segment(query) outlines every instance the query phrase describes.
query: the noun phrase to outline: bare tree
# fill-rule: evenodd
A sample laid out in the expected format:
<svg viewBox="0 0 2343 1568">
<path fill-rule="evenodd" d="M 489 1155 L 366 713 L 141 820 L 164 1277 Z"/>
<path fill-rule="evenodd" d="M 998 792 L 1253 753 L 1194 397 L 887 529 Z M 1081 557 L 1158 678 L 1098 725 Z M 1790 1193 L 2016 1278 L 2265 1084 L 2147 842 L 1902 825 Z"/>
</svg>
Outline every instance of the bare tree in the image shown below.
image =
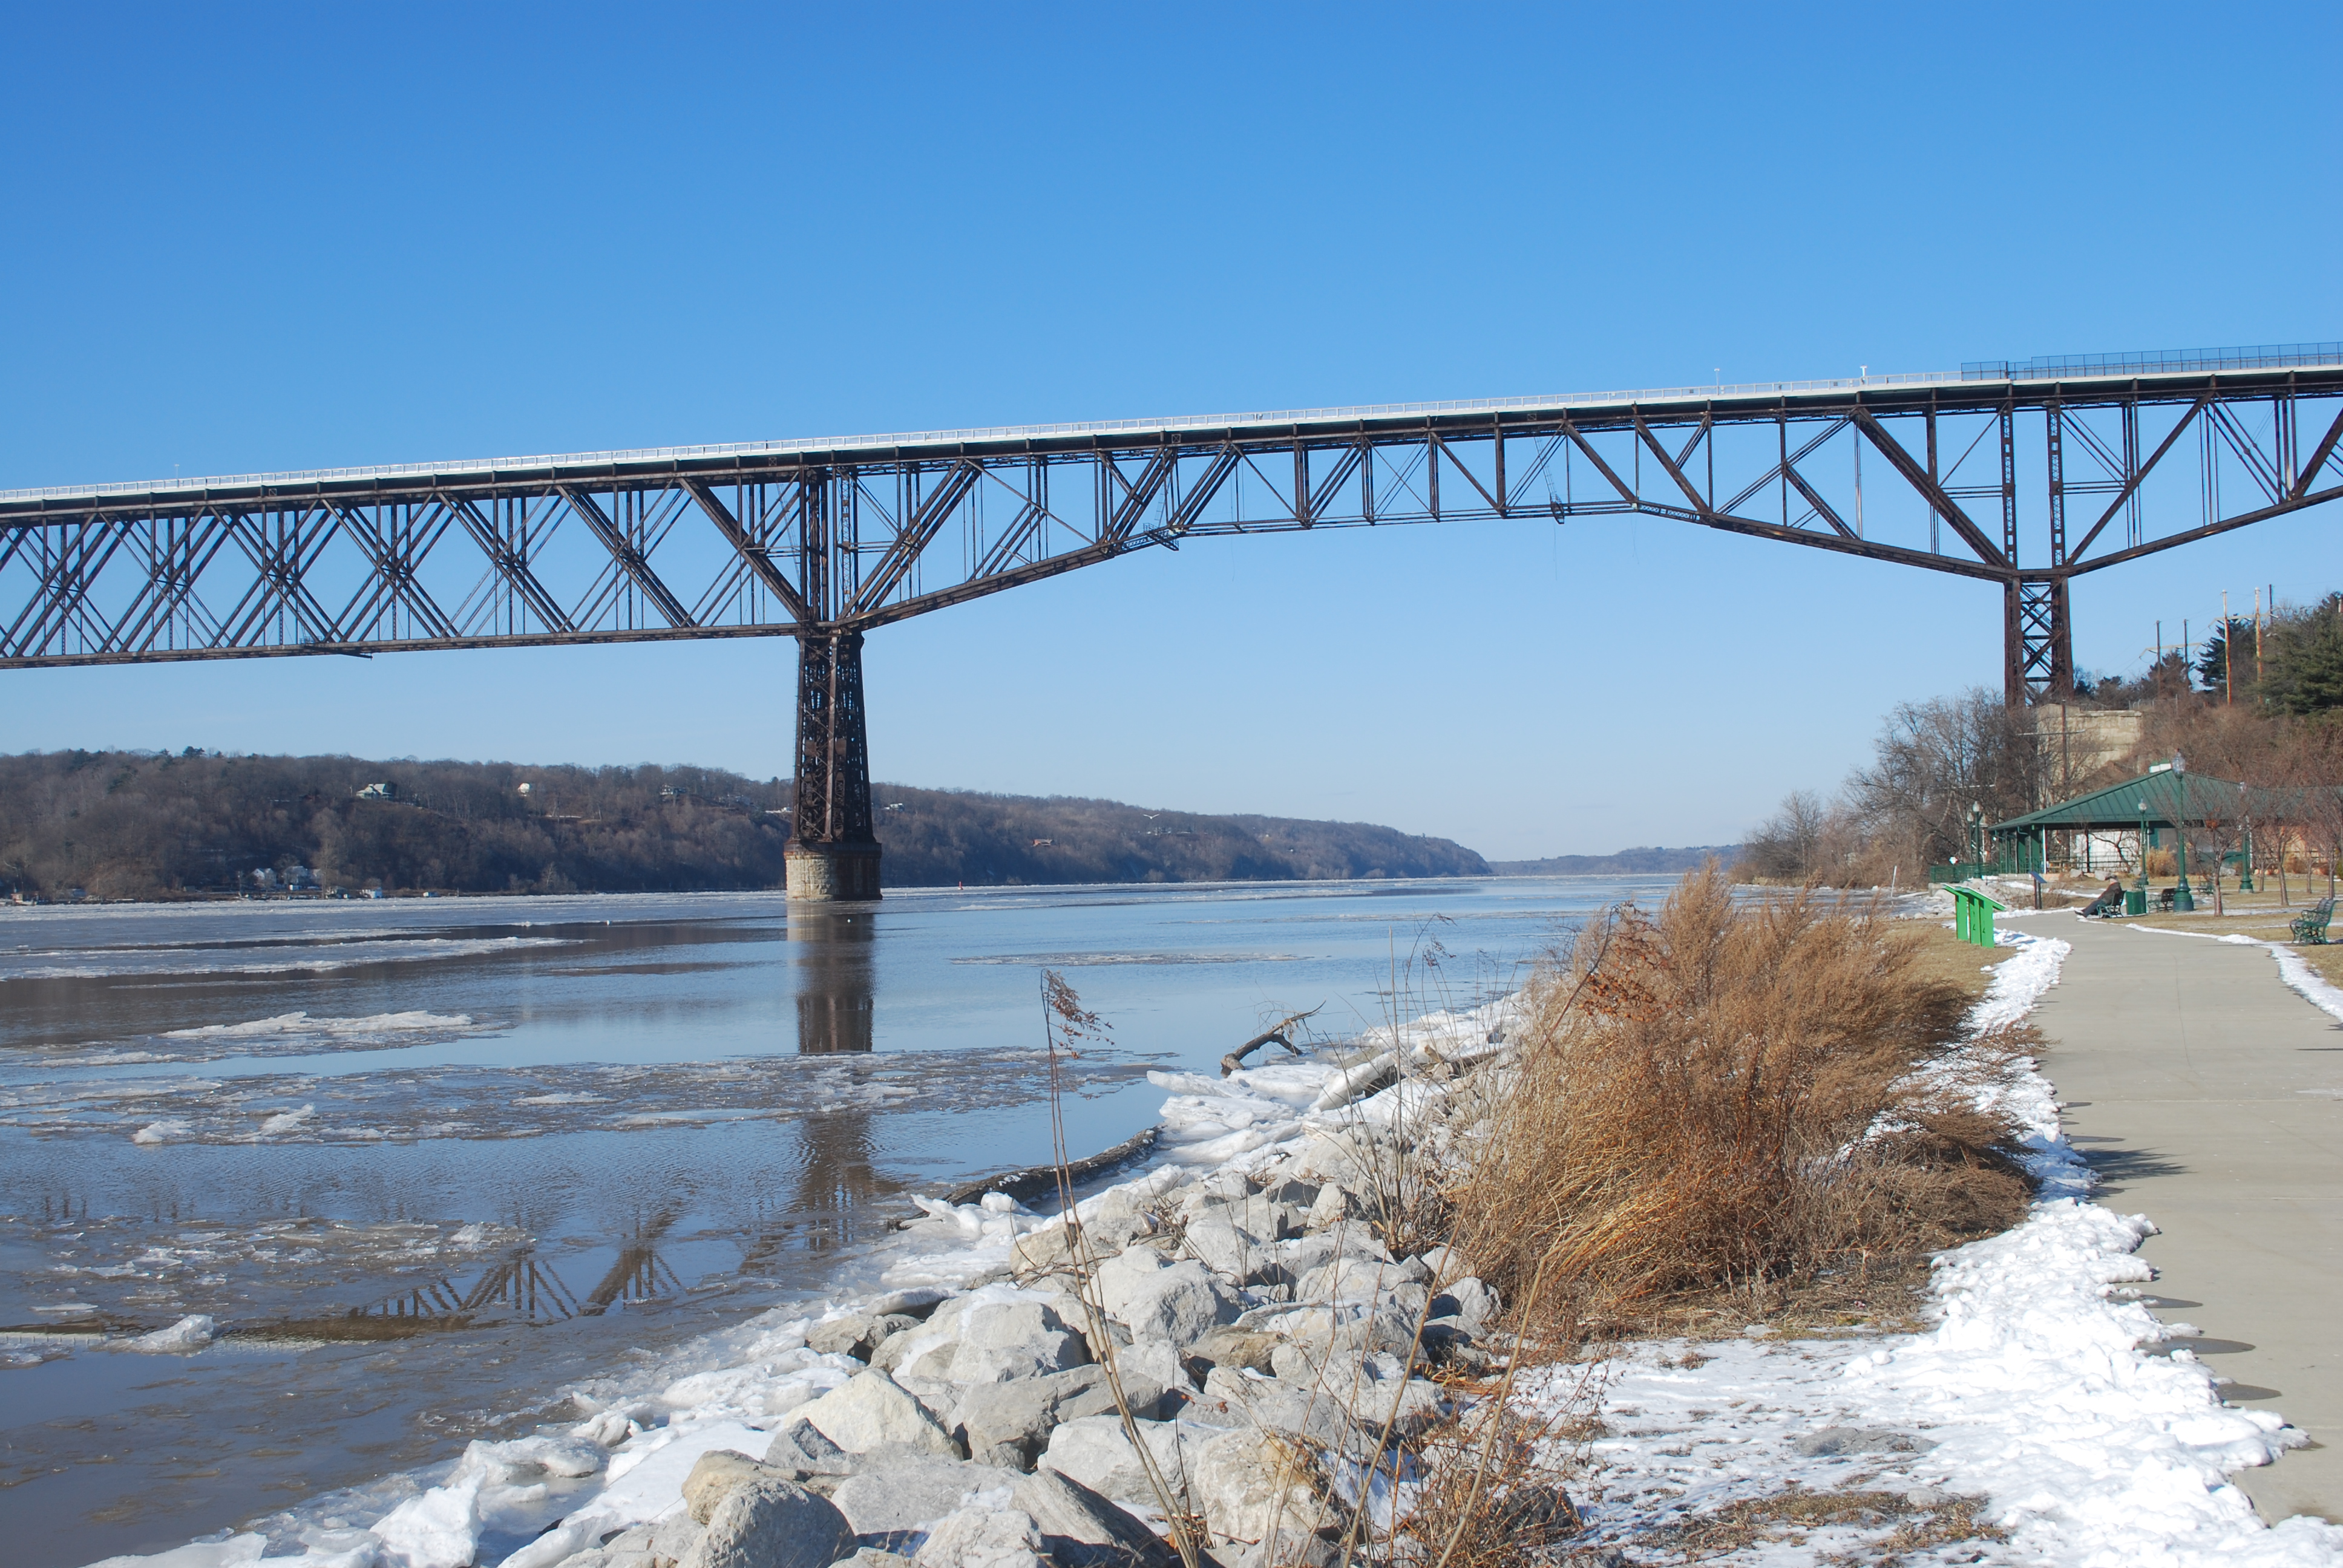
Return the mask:
<svg viewBox="0 0 2343 1568">
<path fill-rule="evenodd" d="M 2331 721 L 2299 726 L 2288 748 L 2284 788 L 2307 845 L 2316 844 L 2326 863 L 2327 892 L 2330 899 L 2336 894 L 2338 858 L 2343 858 L 2343 726 Z"/>
<path fill-rule="evenodd" d="M 1898 705 L 1876 741 L 1874 762 L 1852 773 L 1846 789 L 1849 803 L 1874 844 L 1909 857 L 1908 863 L 1942 862 L 1968 854 L 1971 805 L 1979 806 L 1987 820 L 2005 819 L 2036 809 L 2042 765 L 2028 711 L 2006 706 L 1999 696 L 1979 687 L 1956 696 Z"/>
</svg>

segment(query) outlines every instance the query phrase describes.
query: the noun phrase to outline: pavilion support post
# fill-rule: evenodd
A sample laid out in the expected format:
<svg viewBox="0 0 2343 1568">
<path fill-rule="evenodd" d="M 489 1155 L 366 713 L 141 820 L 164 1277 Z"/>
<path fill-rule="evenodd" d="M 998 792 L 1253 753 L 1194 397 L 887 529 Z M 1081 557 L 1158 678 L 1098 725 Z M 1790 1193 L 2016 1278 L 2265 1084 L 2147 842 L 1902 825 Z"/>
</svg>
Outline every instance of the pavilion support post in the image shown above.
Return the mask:
<svg viewBox="0 0 2343 1568">
<path fill-rule="evenodd" d="M 800 633 L 792 836 L 786 860 L 787 891 L 790 900 L 812 902 L 867 901 L 880 899 L 880 849 L 873 829 L 861 675 L 862 634 L 832 627 L 816 627 Z"/>
</svg>

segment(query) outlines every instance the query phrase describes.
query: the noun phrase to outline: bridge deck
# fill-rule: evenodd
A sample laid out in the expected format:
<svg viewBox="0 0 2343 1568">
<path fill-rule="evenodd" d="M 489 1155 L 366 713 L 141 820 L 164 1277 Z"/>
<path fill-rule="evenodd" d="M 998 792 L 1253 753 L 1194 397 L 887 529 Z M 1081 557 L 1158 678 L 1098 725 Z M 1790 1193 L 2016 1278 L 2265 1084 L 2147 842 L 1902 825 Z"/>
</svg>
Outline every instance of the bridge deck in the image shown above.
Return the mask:
<svg viewBox="0 0 2343 1568">
<path fill-rule="evenodd" d="M 1155 447 L 1211 437 L 1246 440 L 1296 434 L 1383 429 L 1395 431 L 1486 420 L 1531 424 L 1564 415 L 1590 430 L 1642 417 L 1658 422 L 1705 415 L 1720 420 L 1770 417 L 1787 407 L 1805 415 L 1861 404 L 1882 414 L 1928 407 L 1947 412 L 2059 402 L 2080 407 L 2112 398 L 2183 399 L 2218 386 L 2232 392 L 2258 383 L 2309 394 L 2343 387 L 2343 343 L 2198 352 L 2163 357 L 2095 357 L 2116 364 L 2063 361 L 2056 371 L 2015 365 L 2007 374 L 1935 372 L 1600 391 L 1555 396 L 1397 403 L 1137 419 L 1067 422 L 481 458 L 0 489 L 0 517 L 80 511 L 109 502 L 336 494 L 427 487 L 442 481 L 516 481 L 728 472 L 745 466 L 765 470 L 814 462 L 943 457 L 1021 450 L 1038 452 Z"/>
</svg>

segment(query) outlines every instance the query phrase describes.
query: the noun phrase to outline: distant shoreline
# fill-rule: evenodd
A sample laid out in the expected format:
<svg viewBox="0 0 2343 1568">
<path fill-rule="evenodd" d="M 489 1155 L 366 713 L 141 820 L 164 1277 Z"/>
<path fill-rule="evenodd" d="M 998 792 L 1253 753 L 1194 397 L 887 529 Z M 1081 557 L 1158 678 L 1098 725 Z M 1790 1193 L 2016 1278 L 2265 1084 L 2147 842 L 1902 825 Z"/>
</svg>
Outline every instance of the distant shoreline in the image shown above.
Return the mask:
<svg viewBox="0 0 2343 1568">
<path fill-rule="evenodd" d="M 504 903 L 596 899 L 702 898 L 785 898 L 785 887 L 769 888 L 578 890 L 561 893 L 510 890 L 402 892 L 377 900 L 316 894 L 256 896 L 196 892 L 155 898 L 58 900 L 16 903 L 0 898 L 0 913 L 105 908 L 177 908 L 226 906 L 445 904 L 471 900 Z M 1452 882 L 1668 875 L 1672 873 L 1636 871 L 1546 872 L 1495 871 L 1433 876 L 1325 879 L 1293 878 L 1155 881 L 1107 881 L 980 884 L 960 887 L 920 884 L 885 887 L 883 901 L 906 898 L 1168 890 L 1376 889 Z"/>
<path fill-rule="evenodd" d="M 1603 856 L 1568 855 L 1521 860 L 1488 860 L 1490 873 L 1501 877 L 1638 875 L 1678 875 L 1698 869 L 1712 857 L 1729 867 L 1742 857 L 1743 846 L 1738 844 L 1677 847 L 1635 847 Z"/>
</svg>

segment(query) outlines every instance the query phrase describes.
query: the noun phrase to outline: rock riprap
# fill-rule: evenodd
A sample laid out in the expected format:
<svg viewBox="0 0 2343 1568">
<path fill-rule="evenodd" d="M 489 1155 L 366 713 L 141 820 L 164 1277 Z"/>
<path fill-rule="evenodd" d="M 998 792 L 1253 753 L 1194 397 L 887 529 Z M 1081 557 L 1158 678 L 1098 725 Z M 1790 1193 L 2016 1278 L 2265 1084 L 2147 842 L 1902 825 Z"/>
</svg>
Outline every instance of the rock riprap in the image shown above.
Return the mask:
<svg viewBox="0 0 2343 1568">
<path fill-rule="evenodd" d="M 766 1446 L 701 1452 L 668 1513 L 595 1539 L 563 1568 L 1169 1568 L 1169 1515 L 1199 1521 L 1219 1568 L 1334 1562 L 1363 1480 L 1455 1412 L 1429 1372 L 1441 1362 L 1481 1371 L 1505 1353 L 1495 1294 L 1452 1247 L 1392 1249 L 1383 1222 L 1411 1164 L 1439 1156 L 1443 1093 L 1389 1087 L 1393 1055 L 1346 1070 L 1288 1068 L 1235 1074 L 1233 1090 L 1266 1132 L 1255 1140 L 1241 1127 L 1185 1146 L 1221 1153 L 1223 1163 L 1200 1177 L 1174 1164 L 1081 1203 L 1079 1230 L 989 1197 L 964 1214 L 930 1200 L 923 1210 L 1006 1252 L 1007 1262 L 954 1289 L 900 1292 L 808 1325 L 802 1338 L 821 1392 L 743 1427 Z M 1203 1099 L 1208 1081 L 1163 1073 L 1158 1081 Z"/>
</svg>

